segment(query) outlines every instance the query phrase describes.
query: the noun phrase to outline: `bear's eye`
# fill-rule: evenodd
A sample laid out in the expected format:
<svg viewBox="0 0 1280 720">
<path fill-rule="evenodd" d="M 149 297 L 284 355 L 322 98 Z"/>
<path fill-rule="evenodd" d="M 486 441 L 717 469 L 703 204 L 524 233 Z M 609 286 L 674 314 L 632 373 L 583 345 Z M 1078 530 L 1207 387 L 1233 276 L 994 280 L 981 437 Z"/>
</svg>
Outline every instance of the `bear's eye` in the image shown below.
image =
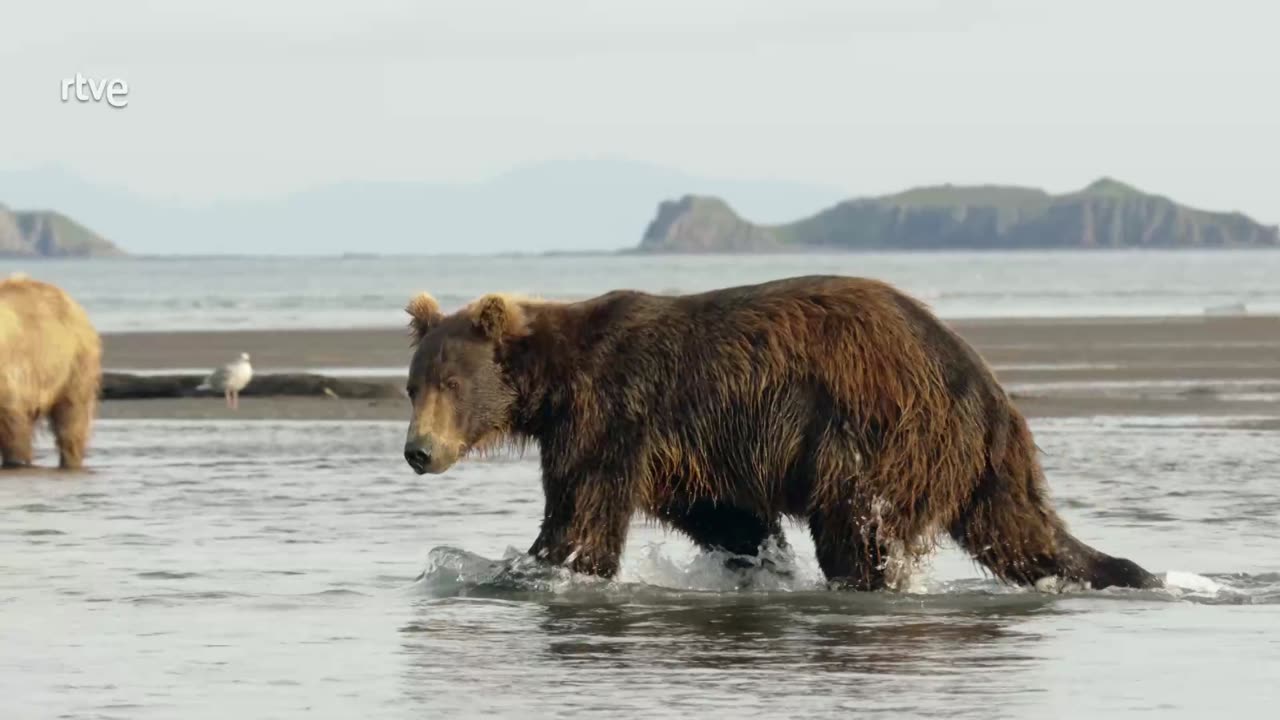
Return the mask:
<svg viewBox="0 0 1280 720">
<path fill-rule="evenodd" d="M 456 391 L 460 389 L 460 381 L 456 378 L 448 378 L 445 382 L 445 386 L 448 390 L 452 391 Z"/>
</svg>

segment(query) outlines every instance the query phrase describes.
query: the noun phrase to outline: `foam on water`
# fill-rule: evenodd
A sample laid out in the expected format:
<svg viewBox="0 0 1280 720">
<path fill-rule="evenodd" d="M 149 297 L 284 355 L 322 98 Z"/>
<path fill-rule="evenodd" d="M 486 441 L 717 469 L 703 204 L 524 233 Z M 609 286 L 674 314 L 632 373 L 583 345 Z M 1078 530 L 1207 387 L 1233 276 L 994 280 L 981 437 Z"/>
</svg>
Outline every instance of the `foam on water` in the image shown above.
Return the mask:
<svg viewBox="0 0 1280 720">
<path fill-rule="evenodd" d="M 1223 585 L 1207 577 L 1190 572 L 1180 571 L 1169 571 L 1165 576 L 1164 580 L 1166 587 L 1176 590 L 1190 593 L 1217 594 L 1225 589 Z"/>
<path fill-rule="evenodd" d="M 549 566 L 510 546 L 501 559 L 495 560 L 458 548 L 444 546 L 431 549 L 424 570 L 411 586 L 412 591 L 435 597 L 468 596 L 500 594 L 546 594 L 566 596 L 582 593 L 647 595 L 666 592 L 730 593 L 737 592 L 797 592 L 823 589 L 824 581 L 816 566 L 797 561 L 792 552 L 776 549 L 766 550 L 759 559 L 739 558 L 750 563 L 749 567 L 731 568 L 727 562 L 733 556 L 722 552 L 696 553 L 684 560 L 664 552 L 663 543 L 649 543 L 630 554 L 616 579 L 608 580 L 572 572 L 566 568 Z"/>
<path fill-rule="evenodd" d="M 709 596 L 830 594 L 831 590 L 813 559 L 798 557 L 790 548 L 765 548 L 758 559 L 717 552 L 695 552 L 687 556 L 667 553 L 663 543 L 648 543 L 627 556 L 617 577 L 611 580 L 575 573 L 563 567 L 549 566 L 510 546 L 498 561 L 458 548 L 443 545 L 430 550 L 424 570 L 405 590 L 432 598 L 467 597 L 503 597 L 514 599 L 541 596 L 653 600 L 696 593 Z M 1156 590 L 1096 589 L 1047 577 L 1031 588 L 1013 587 L 989 578 L 937 579 L 929 575 L 927 561 L 905 575 L 902 586 L 874 596 L 885 598 L 933 598 L 959 600 L 1021 595 L 1047 598 L 1068 596 L 1159 601 L 1186 601 L 1207 604 L 1280 604 L 1280 577 L 1236 575 L 1231 583 L 1188 571 L 1170 570 L 1162 577 L 1166 587 Z M 732 567 L 727 561 L 737 559 L 747 567 Z"/>
</svg>

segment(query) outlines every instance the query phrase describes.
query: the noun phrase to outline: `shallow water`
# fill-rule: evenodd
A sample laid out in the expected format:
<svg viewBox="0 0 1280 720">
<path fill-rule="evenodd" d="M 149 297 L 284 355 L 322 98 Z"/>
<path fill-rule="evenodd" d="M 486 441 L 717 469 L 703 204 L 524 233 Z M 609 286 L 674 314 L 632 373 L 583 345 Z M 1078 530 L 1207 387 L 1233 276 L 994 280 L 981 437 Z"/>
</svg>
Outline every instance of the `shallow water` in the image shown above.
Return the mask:
<svg viewBox="0 0 1280 720">
<path fill-rule="evenodd" d="M 1155 316 L 1204 314 L 1209 309 L 1242 304 L 1248 314 L 1280 314 L 1280 253 L 1272 251 L 1052 251 L 747 255 L 561 256 L 310 258 L 272 257 L 171 257 L 48 261 L 0 258 L 0 277 L 17 270 L 60 285 L 80 301 L 103 333 L 127 330 L 390 327 L 403 325 L 403 304 L 420 290 L 430 290 L 448 310 L 489 291 L 519 292 L 569 300 L 589 297 L 622 287 L 661 293 L 696 292 L 724 286 L 728 277 L 737 285 L 812 273 L 859 275 L 884 279 L 925 300 L 943 317 Z"/>
<path fill-rule="evenodd" d="M 1154 709 L 1160 717 L 1271 716 L 1280 690 L 1280 433 L 1232 429 L 1228 418 L 1035 421 L 1055 497 L 1076 533 L 1091 544 L 1169 575 L 1170 590 L 1043 593 L 1001 588 L 950 547 L 942 550 L 905 593 L 851 594 L 824 591 L 803 529 L 788 526 L 791 575 L 732 573 L 679 538 L 637 521 L 619 580 L 607 583 L 529 567 L 519 554 L 534 537 L 542 500 L 533 456 L 471 461 L 440 477 L 415 477 L 399 457 L 402 423 L 102 421 L 90 473 L 79 477 L 36 471 L 0 473 L 0 718 L 451 717 L 495 712 L 526 717 L 570 716 L 847 717 L 850 713 L 950 717 L 1103 717 Z"/>
</svg>

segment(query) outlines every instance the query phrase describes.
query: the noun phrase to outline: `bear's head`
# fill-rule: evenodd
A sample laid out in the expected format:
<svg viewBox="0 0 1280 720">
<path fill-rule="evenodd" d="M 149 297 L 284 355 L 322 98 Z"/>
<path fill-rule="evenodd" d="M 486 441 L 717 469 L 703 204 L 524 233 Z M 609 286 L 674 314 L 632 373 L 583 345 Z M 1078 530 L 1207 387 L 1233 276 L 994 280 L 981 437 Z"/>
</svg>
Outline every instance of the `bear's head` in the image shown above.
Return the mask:
<svg viewBox="0 0 1280 720">
<path fill-rule="evenodd" d="M 404 450 L 407 463 L 419 474 L 444 472 L 465 454 L 508 436 L 516 394 L 505 378 L 498 359 L 502 346 L 525 333 L 526 317 L 520 303 L 506 295 L 486 295 L 451 315 L 444 315 L 434 299 L 425 292 L 412 299 L 406 308 L 415 350 L 409 368 L 406 391 L 413 407 Z"/>
</svg>

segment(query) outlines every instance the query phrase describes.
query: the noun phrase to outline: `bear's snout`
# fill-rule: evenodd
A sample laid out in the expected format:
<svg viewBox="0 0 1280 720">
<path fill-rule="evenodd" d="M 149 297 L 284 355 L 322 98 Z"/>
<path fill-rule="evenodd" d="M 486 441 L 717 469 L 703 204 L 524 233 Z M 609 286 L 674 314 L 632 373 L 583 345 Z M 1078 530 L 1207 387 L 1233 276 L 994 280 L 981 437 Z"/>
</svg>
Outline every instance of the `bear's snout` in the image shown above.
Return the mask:
<svg viewBox="0 0 1280 720">
<path fill-rule="evenodd" d="M 406 444 L 404 451 L 404 455 L 407 462 L 414 470 L 419 475 L 426 473 L 431 465 L 433 457 L 430 448 L 412 442 Z"/>
<path fill-rule="evenodd" d="M 404 454 L 406 461 L 417 474 L 439 474 L 450 468 L 458 458 L 458 452 L 450 452 L 448 445 L 432 437 L 421 437 L 407 441 L 404 450 Z"/>
</svg>

